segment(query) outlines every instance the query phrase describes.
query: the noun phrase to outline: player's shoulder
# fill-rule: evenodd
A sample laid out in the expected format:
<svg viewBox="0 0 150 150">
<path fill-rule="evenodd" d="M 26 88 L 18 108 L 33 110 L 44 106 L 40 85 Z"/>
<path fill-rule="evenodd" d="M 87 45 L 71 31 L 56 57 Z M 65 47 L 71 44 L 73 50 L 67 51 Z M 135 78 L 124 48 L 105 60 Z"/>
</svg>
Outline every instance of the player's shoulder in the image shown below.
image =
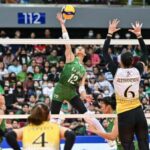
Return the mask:
<svg viewBox="0 0 150 150">
<path fill-rule="evenodd" d="M 118 68 L 117 71 L 118 74 L 123 74 L 127 72 L 138 73 L 139 73 L 138 69 L 134 67 L 130 68 Z"/>
</svg>

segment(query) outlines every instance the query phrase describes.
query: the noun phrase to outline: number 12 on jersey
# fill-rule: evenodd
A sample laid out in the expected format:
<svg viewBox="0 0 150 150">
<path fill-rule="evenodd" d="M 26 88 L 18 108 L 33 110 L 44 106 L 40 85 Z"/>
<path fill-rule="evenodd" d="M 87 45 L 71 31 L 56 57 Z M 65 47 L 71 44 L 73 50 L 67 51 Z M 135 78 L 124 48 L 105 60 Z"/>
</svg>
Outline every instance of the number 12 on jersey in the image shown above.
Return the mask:
<svg viewBox="0 0 150 150">
<path fill-rule="evenodd" d="M 77 81 L 79 77 L 77 75 L 73 74 L 72 74 L 68 80 L 69 83 L 74 85 L 76 81 Z"/>
</svg>

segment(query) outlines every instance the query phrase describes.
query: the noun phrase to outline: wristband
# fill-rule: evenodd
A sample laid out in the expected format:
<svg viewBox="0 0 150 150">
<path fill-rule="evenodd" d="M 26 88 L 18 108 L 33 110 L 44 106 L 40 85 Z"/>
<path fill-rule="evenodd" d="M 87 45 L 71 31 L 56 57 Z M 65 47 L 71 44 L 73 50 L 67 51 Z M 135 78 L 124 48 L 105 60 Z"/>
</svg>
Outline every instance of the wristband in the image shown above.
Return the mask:
<svg viewBox="0 0 150 150">
<path fill-rule="evenodd" d="M 138 35 L 137 38 L 142 38 L 142 35 Z"/>
<path fill-rule="evenodd" d="M 70 39 L 68 33 L 67 32 L 63 32 L 62 35 L 63 39 Z"/>
<path fill-rule="evenodd" d="M 113 34 L 109 33 L 107 35 L 108 37 L 112 37 Z"/>
<path fill-rule="evenodd" d="M 85 86 L 81 85 L 79 88 L 79 92 L 81 95 L 81 93 L 86 91 L 85 88 Z"/>
</svg>

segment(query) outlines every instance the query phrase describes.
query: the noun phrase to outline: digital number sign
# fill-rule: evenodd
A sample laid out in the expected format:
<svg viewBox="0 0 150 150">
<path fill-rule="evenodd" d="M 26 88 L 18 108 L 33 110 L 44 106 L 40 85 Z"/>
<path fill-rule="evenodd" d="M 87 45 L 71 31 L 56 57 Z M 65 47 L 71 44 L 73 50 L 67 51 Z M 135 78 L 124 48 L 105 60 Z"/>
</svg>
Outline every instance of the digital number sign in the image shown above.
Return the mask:
<svg viewBox="0 0 150 150">
<path fill-rule="evenodd" d="M 45 24 L 46 22 L 46 14 L 42 12 L 19 12 L 18 15 L 18 24 Z"/>
</svg>

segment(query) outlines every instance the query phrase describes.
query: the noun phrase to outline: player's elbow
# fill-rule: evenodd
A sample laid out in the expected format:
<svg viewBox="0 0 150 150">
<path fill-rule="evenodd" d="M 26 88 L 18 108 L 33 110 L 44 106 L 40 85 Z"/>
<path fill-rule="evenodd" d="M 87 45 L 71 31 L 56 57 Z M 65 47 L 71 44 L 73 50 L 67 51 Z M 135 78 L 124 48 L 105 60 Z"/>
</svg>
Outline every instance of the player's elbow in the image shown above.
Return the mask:
<svg viewBox="0 0 150 150">
<path fill-rule="evenodd" d="M 117 140 L 115 139 L 119 136 L 116 134 L 112 134 L 110 135 L 108 140 L 115 141 L 113 140 Z"/>
<path fill-rule="evenodd" d="M 117 137 L 113 136 L 111 136 L 108 140 L 114 141 L 114 139 L 115 141 Z"/>
</svg>

